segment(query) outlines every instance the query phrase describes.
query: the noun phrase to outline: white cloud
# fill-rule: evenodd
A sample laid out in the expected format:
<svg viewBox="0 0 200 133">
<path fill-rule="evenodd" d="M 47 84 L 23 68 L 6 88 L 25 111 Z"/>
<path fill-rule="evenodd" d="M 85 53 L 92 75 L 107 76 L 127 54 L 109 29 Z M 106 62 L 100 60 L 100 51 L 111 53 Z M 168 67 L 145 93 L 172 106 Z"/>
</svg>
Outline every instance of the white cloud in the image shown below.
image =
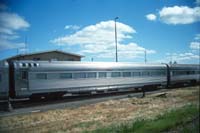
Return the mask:
<svg viewBox="0 0 200 133">
<path fill-rule="evenodd" d="M 82 44 L 80 45 L 87 44 L 109 44 L 114 42 L 114 21 L 103 21 L 94 25 L 87 26 L 81 30 L 76 32 L 75 34 L 67 35 L 63 37 L 59 37 L 53 40 L 50 41 L 58 45 L 73 45 Z M 122 23 L 117 22 L 118 41 L 120 42 L 122 40 L 126 38 L 131 38 L 131 36 L 127 34 L 135 33 L 135 30 L 131 27 Z"/>
<path fill-rule="evenodd" d="M 197 50 L 200 50 L 200 42 L 192 41 L 194 42 L 191 42 L 189 47 L 190 49 L 191 50 L 187 50 L 190 52 L 176 53 L 166 53 L 166 57 L 167 56 L 165 59 L 157 61 L 158 62 L 167 62 L 165 61 L 170 62 L 171 60 L 173 61 L 171 62 L 176 61 L 179 63 L 189 63 L 187 62 L 194 63 L 199 63 L 198 60 L 199 58 L 200 60 L 199 51 Z M 200 34 L 196 34 L 194 39 L 196 40 L 200 38 L 199 37 Z"/>
<path fill-rule="evenodd" d="M 157 15 L 152 14 L 148 14 L 147 13 L 146 18 L 151 21 L 155 21 L 157 17 L 155 16 Z"/>
<path fill-rule="evenodd" d="M 191 42 L 190 44 L 190 48 L 194 50 L 196 50 L 200 49 L 200 42 Z"/>
<path fill-rule="evenodd" d="M 114 35 L 114 21 L 103 21 L 94 25 L 87 26 L 81 30 L 76 32 L 75 34 L 67 35 L 66 36 L 57 38 L 51 41 L 51 42 L 55 43 L 59 45 L 64 45 L 69 44 L 67 45 L 84 44 L 92 44 L 101 43 L 99 44 L 106 43 L 113 43 Z M 126 34 L 135 33 L 135 30 L 131 27 L 127 25 L 117 22 L 118 41 L 120 41 L 123 39 L 127 38 L 131 38 L 132 37 Z"/>
<path fill-rule="evenodd" d="M 20 37 L 17 35 L 11 35 L 3 34 L 1 35 L 0 36 L 0 40 L 14 40 Z"/>
<path fill-rule="evenodd" d="M 23 43 L 18 43 L 14 42 L 4 39 L 0 39 L 0 43 L 1 41 L 0 46 L 0 51 L 8 49 L 14 49 L 21 48 L 25 47 L 25 44 Z"/>
<path fill-rule="evenodd" d="M 12 49 L 24 46 L 24 43 L 19 43 L 21 42 L 16 43 L 15 40 L 15 39 L 19 38 L 19 34 L 18 36 L 17 31 L 26 29 L 31 26 L 30 25 L 27 21 L 26 21 L 20 16 L 18 14 L 6 12 L 0 12 L 0 44 L 0 50 Z"/>
<path fill-rule="evenodd" d="M 148 54 L 153 54 L 157 52 L 154 50 L 149 50 L 142 47 L 135 43 L 121 44 L 119 42 L 118 47 L 118 52 L 119 58 L 122 57 L 120 58 L 126 59 L 130 59 L 137 58 L 142 56 L 143 58 L 144 54 L 145 49 L 147 53 Z M 111 58 L 115 57 L 115 46 L 114 44 L 112 45 L 103 45 L 105 46 L 97 45 L 85 45 L 85 46 L 81 52 L 81 53 L 85 54 L 89 53 L 90 54 L 94 54 L 97 56 L 95 57 L 104 58 Z"/>
<path fill-rule="evenodd" d="M 110 20 L 111 21 L 103 21 L 96 24 L 87 26 L 73 34 L 68 35 L 61 37 L 59 37 L 50 41 L 51 42 L 57 45 L 60 45 L 69 47 L 74 45 L 78 46 L 82 49 L 78 52 L 87 56 L 88 55 L 94 55 L 95 57 L 104 58 L 114 58 L 115 56 L 115 34 L 114 25 L 114 21 Z M 120 57 L 127 58 L 134 58 L 145 54 L 144 53 L 145 48 L 142 47 L 135 43 L 124 43 L 124 41 L 126 41 L 131 38 L 133 33 L 136 33 L 135 29 L 128 25 L 118 22 L 117 23 L 117 29 L 118 49 L 118 54 L 120 59 Z M 151 54 L 156 52 L 154 50 L 150 50 L 146 49 L 147 53 Z"/>
<path fill-rule="evenodd" d="M 64 29 L 69 29 L 76 30 L 80 29 L 80 26 L 74 25 L 66 25 Z"/>
<path fill-rule="evenodd" d="M 166 58 L 159 60 L 158 60 L 154 62 L 164 63 L 162 62 L 169 63 L 171 60 L 173 64 L 174 60 L 175 61 L 179 64 L 184 63 L 198 63 L 198 59 L 200 58 L 198 54 L 193 53 L 189 52 L 184 52 L 182 53 L 166 53 Z"/>
<path fill-rule="evenodd" d="M 14 31 L 17 30 L 25 29 L 29 27 L 30 25 L 29 23 L 25 21 L 22 17 L 17 14 L 13 13 L 1 12 L 0 15 L 0 32 L 2 33 L 9 34 L 13 34 Z"/>
<path fill-rule="evenodd" d="M 176 54 L 178 53 L 173 53 L 172 56 L 173 61 L 179 61 L 177 62 L 188 60 L 199 59 L 199 56 L 193 53 L 187 52 L 186 53 L 182 53 Z"/>
<path fill-rule="evenodd" d="M 192 8 L 185 6 L 176 6 L 172 7 L 166 7 L 162 8 L 159 12 L 159 14 L 161 21 L 167 24 L 175 24 L 173 25 L 180 24 L 189 24 L 200 21 L 200 7 L 196 7 Z"/>
<path fill-rule="evenodd" d="M 194 39 L 196 40 L 200 40 L 200 34 L 196 34 Z"/>
</svg>

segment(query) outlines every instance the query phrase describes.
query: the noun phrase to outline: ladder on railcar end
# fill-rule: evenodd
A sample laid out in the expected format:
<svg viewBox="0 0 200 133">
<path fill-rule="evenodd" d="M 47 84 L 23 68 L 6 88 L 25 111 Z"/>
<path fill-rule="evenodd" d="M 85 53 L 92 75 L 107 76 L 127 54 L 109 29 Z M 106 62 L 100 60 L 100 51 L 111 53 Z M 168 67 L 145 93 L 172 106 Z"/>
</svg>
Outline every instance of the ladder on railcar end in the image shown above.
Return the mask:
<svg viewBox="0 0 200 133">
<path fill-rule="evenodd" d="M 13 112 L 13 108 L 12 105 L 10 101 L 10 96 L 8 99 L 7 105 L 8 103 L 7 107 L 7 111 L 11 112 L 12 110 Z"/>
<path fill-rule="evenodd" d="M 12 105 L 10 101 L 10 98 L 6 98 L 8 99 L 1 100 L 0 103 L 0 108 L 1 106 L 0 111 L 9 111 L 9 112 L 13 111 L 13 109 Z"/>
</svg>

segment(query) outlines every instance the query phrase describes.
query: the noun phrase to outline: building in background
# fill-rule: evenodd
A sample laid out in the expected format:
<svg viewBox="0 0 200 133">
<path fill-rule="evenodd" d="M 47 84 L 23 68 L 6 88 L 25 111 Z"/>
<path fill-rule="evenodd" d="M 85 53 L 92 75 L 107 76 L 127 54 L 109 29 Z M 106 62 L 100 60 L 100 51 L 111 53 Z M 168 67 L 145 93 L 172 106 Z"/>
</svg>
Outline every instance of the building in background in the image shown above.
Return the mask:
<svg viewBox="0 0 200 133">
<path fill-rule="evenodd" d="M 37 60 L 48 61 L 81 61 L 81 58 L 85 56 L 83 56 L 78 54 L 70 53 L 58 50 L 53 50 L 49 51 L 38 52 L 26 54 L 21 54 L 5 59 L 6 60 L 9 62 L 13 60 L 35 60 L 39 61 Z"/>
</svg>

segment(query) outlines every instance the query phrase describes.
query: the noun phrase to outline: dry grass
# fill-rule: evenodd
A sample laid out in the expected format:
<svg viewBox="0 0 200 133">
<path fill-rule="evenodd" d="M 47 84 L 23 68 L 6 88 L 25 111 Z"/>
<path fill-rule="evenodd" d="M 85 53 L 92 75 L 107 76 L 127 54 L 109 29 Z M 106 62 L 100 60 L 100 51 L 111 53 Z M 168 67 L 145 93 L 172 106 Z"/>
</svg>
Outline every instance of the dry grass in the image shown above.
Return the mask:
<svg viewBox="0 0 200 133">
<path fill-rule="evenodd" d="M 159 114 L 162 114 L 163 111 L 170 110 L 174 108 L 178 108 L 184 106 L 184 105 L 193 103 L 199 105 L 199 91 L 198 87 L 190 87 L 186 88 L 182 88 L 174 90 L 167 91 L 166 97 L 158 97 L 155 95 L 149 95 L 145 98 L 127 98 L 119 100 L 112 100 L 91 105 L 81 107 L 74 109 L 60 109 L 51 111 L 29 114 L 31 115 L 24 115 L 0 118 L 0 131 L 19 132 L 57 132 L 55 131 L 64 132 L 71 132 L 75 133 L 80 132 L 84 130 L 93 130 L 97 128 L 107 126 L 113 124 L 118 124 L 139 119 L 152 119 Z"/>
</svg>

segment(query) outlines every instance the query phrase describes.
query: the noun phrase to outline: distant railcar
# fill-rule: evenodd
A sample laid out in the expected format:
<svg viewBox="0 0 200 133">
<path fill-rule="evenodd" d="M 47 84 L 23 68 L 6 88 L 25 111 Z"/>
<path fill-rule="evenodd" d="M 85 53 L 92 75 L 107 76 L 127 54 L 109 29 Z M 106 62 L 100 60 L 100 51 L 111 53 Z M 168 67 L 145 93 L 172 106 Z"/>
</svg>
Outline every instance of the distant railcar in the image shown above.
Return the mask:
<svg viewBox="0 0 200 133">
<path fill-rule="evenodd" d="M 200 74 L 200 66 L 197 64 L 174 64 L 170 65 L 170 76 L 171 78 L 170 83 L 171 85 L 185 83 L 194 83 L 199 82 Z"/>
</svg>

